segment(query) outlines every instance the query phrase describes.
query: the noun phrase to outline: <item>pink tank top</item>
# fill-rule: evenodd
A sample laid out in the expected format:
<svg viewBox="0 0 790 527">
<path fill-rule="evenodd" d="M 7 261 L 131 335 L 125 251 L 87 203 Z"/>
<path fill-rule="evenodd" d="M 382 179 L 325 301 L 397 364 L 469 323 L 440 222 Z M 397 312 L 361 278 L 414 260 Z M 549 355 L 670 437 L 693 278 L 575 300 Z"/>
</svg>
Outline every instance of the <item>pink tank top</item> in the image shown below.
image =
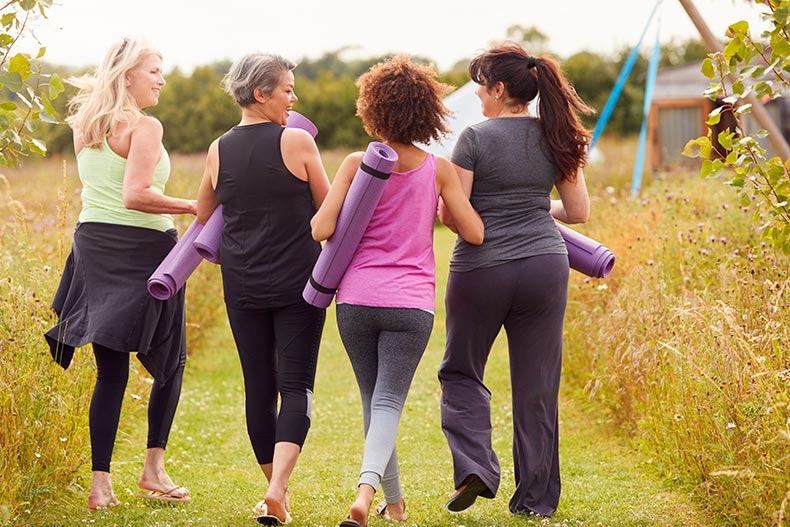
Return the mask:
<svg viewBox="0 0 790 527">
<path fill-rule="evenodd" d="M 436 157 L 429 153 L 425 160 L 419 167 L 404 173 L 392 172 L 377 207 L 361 240 L 358 248 L 338 288 L 335 302 L 374 307 L 417 308 L 435 312 L 435 262 L 433 250 L 433 234 L 438 204 L 438 196 L 436 188 Z"/>
</svg>

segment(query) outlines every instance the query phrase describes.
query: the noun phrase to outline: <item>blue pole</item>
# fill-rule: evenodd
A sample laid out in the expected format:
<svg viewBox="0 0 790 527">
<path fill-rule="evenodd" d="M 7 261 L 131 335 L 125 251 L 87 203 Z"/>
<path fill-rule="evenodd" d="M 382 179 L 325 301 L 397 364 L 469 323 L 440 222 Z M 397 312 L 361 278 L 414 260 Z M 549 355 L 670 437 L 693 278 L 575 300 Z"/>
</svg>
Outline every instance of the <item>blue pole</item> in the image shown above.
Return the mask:
<svg viewBox="0 0 790 527">
<path fill-rule="evenodd" d="M 656 4 L 649 18 L 637 43 L 632 50 L 622 68 L 617 79 L 614 87 L 604 107 L 596 124 L 591 141 L 590 150 L 594 147 L 596 143 L 607 123 L 631 71 L 638 57 L 641 44 L 655 14 L 662 0 L 657 0 Z"/>
<path fill-rule="evenodd" d="M 657 74 L 660 57 L 660 48 L 659 33 L 657 28 L 654 49 L 649 63 L 646 83 L 645 94 L 643 109 L 643 118 L 640 133 L 637 154 L 633 171 L 631 191 L 632 196 L 636 196 L 640 190 L 644 163 L 647 132 L 648 119 L 652 98 L 653 90 Z"/>
</svg>

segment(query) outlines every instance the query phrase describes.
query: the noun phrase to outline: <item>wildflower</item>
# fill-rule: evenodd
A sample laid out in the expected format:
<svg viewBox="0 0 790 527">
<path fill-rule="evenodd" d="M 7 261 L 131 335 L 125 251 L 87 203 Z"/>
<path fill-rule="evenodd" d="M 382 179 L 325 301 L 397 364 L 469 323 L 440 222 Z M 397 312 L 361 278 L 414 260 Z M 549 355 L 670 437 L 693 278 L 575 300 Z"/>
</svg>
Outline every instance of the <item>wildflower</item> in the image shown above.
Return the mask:
<svg viewBox="0 0 790 527">
<path fill-rule="evenodd" d="M 716 214 L 715 218 L 718 220 L 722 218 L 721 214 Z"/>
<path fill-rule="evenodd" d="M 727 203 L 723 203 L 722 206 L 722 208 L 726 210 L 728 209 L 728 205 Z"/>
<path fill-rule="evenodd" d="M 679 421 L 683 420 L 683 416 L 680 414 L 675 414 L 674 417 L 675 421 Z"/>
<path fill-rule="evenodd" d="M 727 243 L 727 239 L 726 237 L 722 237 L 718 240 L 723 244 L 726 244 Z"/>
<path fill-rule="evenodd" d="M 728 430 L 736 428 L 736 425 L 734 423 L 730 422 L 728 424 L 727 422 L 726 429 L 728 429 Z"/>
<path fill-rule="evenodd" d="M 141 400 L 142 398 L 142 397 L 136 394 L 130 394 L 131 398 L 135 400 Z"/>
<path fill-rule="evenodd" d="M 607 290 L 608 288 L 609 287 L 605 284 L 601 284 L 596 288 L 599 290 Z"/>
<path fill-rule="evenodd" d="M 589 277 L 585 277 L 583 281 L 584 284 L 585 282 L 585 284 L 590 282 L 590 278 Z"/>
<path fill-rule="evenodd" d="M 709 252 L 707 249 L 703 248 L 700 249 L 699 249 L 698 253 L 704 255 L 708 255 L 709 253 Z"/>
<path fill-rule="evenodd" d="M 701 230 L 703 229 L 704 225 L 705 224 L 701 222 L 697 224 L 697 227 Z"/>
<path fill-rule="evenodd" d="M 651 259 L 647 261 L 647 264 L 650 266 L 654 265 L 654 261 Z"/>
</svg>

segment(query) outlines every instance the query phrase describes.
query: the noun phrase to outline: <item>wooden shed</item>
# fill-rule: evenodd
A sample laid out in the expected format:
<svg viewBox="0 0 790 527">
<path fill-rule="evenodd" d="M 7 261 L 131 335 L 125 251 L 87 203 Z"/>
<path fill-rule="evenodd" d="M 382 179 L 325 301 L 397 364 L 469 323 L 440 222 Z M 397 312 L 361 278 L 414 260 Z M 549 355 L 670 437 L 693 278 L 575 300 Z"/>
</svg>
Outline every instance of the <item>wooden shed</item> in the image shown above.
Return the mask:
<svg viewBox="0 0 790 527">
<path fill-rule="evenodd" d="M 652 171 L 661 171 L 698 163 L 697 159 L 688 158 L 682 155 L 683 148 L 688 141 L 707 133 L 706 122 L 709 112 L 722 103 L 712 101 L 702 95 L 710 86 L 711 81 L 701 73 L 701 62 L 689 65 L 663 69 L 657 74 L 648 122 L 649 165 Z M 790 141 L 790 110 L 787 98 L 781 97 L 766 103 L 766 109 L 782 131 L 783 135 Z M 713 134 L 714 141 L 720 131 L 729 128 L 734 128 L 733 116 L 727 112 L 722 114 L 721 122 L 714 127 Z M 747 114 L 744 124 L 747 134 L 760 129 Z M 772 149 L 766 140 L 762 140 L 761 145 L 767 149 L 767 155 L 772 155 Z"/>
</svg>

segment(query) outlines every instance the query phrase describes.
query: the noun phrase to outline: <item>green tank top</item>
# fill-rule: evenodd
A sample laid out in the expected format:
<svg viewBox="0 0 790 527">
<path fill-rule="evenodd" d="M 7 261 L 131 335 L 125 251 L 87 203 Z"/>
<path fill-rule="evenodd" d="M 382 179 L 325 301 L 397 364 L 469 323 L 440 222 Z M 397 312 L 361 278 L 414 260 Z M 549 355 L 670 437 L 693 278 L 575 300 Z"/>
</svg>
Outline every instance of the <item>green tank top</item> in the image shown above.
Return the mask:
<svg viewBox="0 0 790 527">
<path fill-rule="evenodd" d="M 174 228 L 174 223 L 171 215 L 147 213 L 129 209 L 124 206 L 122 197 L 123 181 L 127 160 L 116 153 L 110 148 L 105 137 L 100 148 L 83 148 L 77 156 L 78 173 L 83 187 L 81 195 L 82 205 L 79 222 L 95 222 L 126 225 L 165 231 Z M 165 149 L 155 168 L 151 188 L 160 193 L 164 193 L 165 186 L 170 174 L 170 159 Z"/>
</svg>

